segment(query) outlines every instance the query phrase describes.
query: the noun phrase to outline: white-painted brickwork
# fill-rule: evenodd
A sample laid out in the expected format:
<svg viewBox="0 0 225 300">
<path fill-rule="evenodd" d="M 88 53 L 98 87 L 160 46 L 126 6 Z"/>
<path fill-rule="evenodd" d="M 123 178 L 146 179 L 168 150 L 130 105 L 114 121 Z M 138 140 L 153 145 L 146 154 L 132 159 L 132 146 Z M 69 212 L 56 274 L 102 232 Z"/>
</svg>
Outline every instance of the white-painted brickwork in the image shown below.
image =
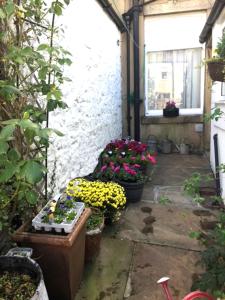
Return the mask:
<svg viewBox="0 0 225 300">
<path fill-rule="evenodd" d="M 73 65 L 66 70 L 65 75 L 73 80 L 63 86 L 64 100 L 70 108 L 51 113 L 49 127 L 55 128 L 64 133 L 64 137 L 53 137 L 53 142 L 50 148 L 48 157 L 50 170 L 49 175 L 49 190 L 52 190 L 51 180 L 53 172 L 55 174 L 53 192 L 55 194 L 68 183 L 69 180 L 77 176 L 82 176 L 91 172 L 96 165 L 98 156 L 101 151 L 110 140 L 116 138 L 121 137 L 122 131 L 121 96 L 121 72 L 120 47 L 117 43 L 120 38 L 120 32 L 95 0 L 75 0 L 69 5 L 60 21 L 63 25 L 65 31 L 62 46 L 73 54 Z"/>
</svg>

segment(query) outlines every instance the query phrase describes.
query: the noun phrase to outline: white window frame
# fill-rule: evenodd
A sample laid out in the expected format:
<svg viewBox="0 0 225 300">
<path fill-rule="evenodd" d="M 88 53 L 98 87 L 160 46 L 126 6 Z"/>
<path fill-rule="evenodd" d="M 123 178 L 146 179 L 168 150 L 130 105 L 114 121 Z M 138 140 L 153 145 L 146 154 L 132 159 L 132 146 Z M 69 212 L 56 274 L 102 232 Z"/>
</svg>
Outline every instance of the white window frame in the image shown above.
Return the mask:
<svg viewBox="0 0 225 300">
<path fill-rule="evenodd" d="M 203 66 L 198 66 L 201 68 L 201 72 L 200 93 L 200 108 L 187 108 L 179 109 L 179 115 L 201 115 L 203 114 L 204 102 L 204 92 L 205 72 L 205 67 Z M 148 69 L 147 64 L 148 66 L 147 57 L 147 53 L 149 52 L 153 52 L 153 50 L 151 50 L 147 47 L 145 45 L 145 98 L 144 96 L 145 102 L 145 115 L 148 116 L 163 116 L 163 112 L 160 108 L 160 110 L 149 110 L 148 107 L 147 90 L 148 92 Z M 194 48 L 178 49 L 171 49 L 171 51 L 176 50 L 184 50 L 188 49 L 201 48 L 202 50 L 202 61 L 205 57 L 205 47 L 192 47 Z M 167 49 L 157 49 L 157 51 L 170 51 Z"/>
</svg>

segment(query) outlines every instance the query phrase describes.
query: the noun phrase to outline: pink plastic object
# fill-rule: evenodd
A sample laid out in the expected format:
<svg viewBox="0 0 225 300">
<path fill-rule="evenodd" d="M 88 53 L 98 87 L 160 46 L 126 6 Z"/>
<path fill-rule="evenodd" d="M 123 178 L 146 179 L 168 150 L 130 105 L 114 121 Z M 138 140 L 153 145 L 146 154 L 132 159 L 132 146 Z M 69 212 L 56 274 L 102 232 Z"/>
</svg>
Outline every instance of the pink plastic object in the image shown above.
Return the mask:
<svg viewBox="0 0 225 300">
<path fill-rule="evenodd" d="M 214 298 L 208 294 L 204 292 L 198 291 L 194 291 L 196 292 L 193 292 L 187 295 L 182 299 L 185 300 L 191 300 L 200 298 L 204 298 L 210 300 L 214 300 Z"/>
<path fill-rule="evenodd" d="M 210 300 L 216 300 L 213 297 L 208 294 L 204 292 L 199 291 L 195 291 L 190 293 L 183 298 L 183 300 L 192 300 L 202 298 Z M 168 277 L 164 277 L 157 281 L 157 283 L 161 285 L 167 298 L 167 300 L 173 300 L 173 299 L 169 290 L 168 283 L 168 282 L 170 278 Z"/>
<path fill-rule="evenodd" d="M 167 300 L 173 300 L 168 287 L 168 282 L 170 278 L 168 277 L 164 277 L 162 278 L 156 282 L 161 285 L 163 289 L 165 294 L 166 294 Z"/>
</svg>

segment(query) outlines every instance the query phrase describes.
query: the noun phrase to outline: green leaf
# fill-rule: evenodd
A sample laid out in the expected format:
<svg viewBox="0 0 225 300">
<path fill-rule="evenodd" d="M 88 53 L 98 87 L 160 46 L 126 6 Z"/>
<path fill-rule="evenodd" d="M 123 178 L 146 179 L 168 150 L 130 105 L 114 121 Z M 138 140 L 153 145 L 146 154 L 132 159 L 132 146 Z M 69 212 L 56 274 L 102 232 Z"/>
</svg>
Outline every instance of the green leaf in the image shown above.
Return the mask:
<svg viewBox="0 0 225 300">
<path fill-rule="evenodd" d="M 38 194 L 34 191 L 29 190 L 31 191 L 26 191 L 25 193 L 26 199 L 29 204 L 34 205 L 37 203 L 38 198 Z"/>
<path fill-rule="evenodd" d="M 7 3 L 5 7 L 5 10 L 8 17 L 9 17 L 14 13 L 15 7 L 13 1 L 7 1 Z"/>
<path fill-rule="evenodd" d="M 48 73 L 48 67 L 46 66 L 42 68 L 41 68 L 38 73 L 38 75 L 41 80 L 45 80 Z"/>
<path fill-rule="evenodd" d="M 65 135 L 64 134 L 58 130 L 54 129 L 51 130 L 56 134 L 61 137 Z"/>
<path fill-rule="evenodd" d="M 0 8 L 0 19 L 4 19 L 6 16 L 2 8 Z"/>
<path fill-rule="evenodd" d="M 69 5 L 70 4 L 70 0 L 64 0 L 65 4 Z"/>
<path fill-rule="evenodd" d="M 8 162 L 5 167 L 5 168 L 0 174 L 0 182 L 6 182 L 15 175 L 15 173 L 19 171 L 18 165 L 17 165 L 14 163 Z"/>
<path fill-rule="evenodd" d="M 6 125 L 18 125 L 20 121 L 19 119 L 11 119 L 1 122 L 1 124 Z"/>
<path fill-rule="evenodd" d="M 20 153 L 15 149 L 10 149 L 8 152 L 8 159 L 11 161 L 18 161 L 21 157 Z"/>
<path fill-rule="evenodd" d="M 26 162 L 23 168 L 23 174 L 24 174 L 27 181 L 32 184 L 36 184 L 36 183 L 40 182 L 43 177 L 43 169 L 42 165 L 35 161 L 34 161 L 31 160 Z"/>
<path fill-rule="evenodd" d="M 0 134 L 0 138 L 7 140 L 10 136 L 11 137 L 15 129 L 15 125 L 8 125 L 6 126 L 1 130 Z"/>
<path fill-rule="evenodd" d="M 7 152 L 9 148 L 9 146 L 7 142 L 1 141 L 0 142 L 0 154 L 2 154 L 7 153 Z"/>
<path fill-rule="evenodd" d="M 37 51 L 41 51 L 45 50 L 49 48 L 49 45 L 47 44 L 40 44 L 37 49 Z"/>
<path fill-rule="evenodd" d="M 32 48 L 30 47 L 26 47 L 21 50 L 21 54 L 24 56 L 30 56 L 34 54 L 34 52 Z"/>
<path fill-rule="evenodd" d="M 38 130 L 39 128 L 39 126 L 35 123 L 28 119 L 23 119 L 21 120 L 20 120 L 19 124 L 18 124 L 21 128 L 26 129 Z"/>
</svg>

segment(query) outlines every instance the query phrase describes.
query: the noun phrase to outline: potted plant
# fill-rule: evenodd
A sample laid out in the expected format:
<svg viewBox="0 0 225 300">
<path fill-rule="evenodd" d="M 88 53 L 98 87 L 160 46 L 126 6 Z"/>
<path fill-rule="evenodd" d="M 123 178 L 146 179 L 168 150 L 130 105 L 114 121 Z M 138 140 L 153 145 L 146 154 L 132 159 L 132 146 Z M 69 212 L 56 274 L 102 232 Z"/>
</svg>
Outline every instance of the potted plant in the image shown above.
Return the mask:
<svg viewBox="0 0 225 300">
<path fill-rule="evenodd" d="M 47 292 L 45 286 L 42 272 L 39 266 L 34 260 L 30 258 L 32 254 L 32 249 L 26 248 L 13 248 L 4 256 L 0 256 L 0 299 L 4 299 L 6 300 L 10 299 L 33 300 L 48 300 Z"/>
<path fill-rule="evenodd" d="M 126 195 L 128 201 L 133 202 L 140 201 L 146 177 L 145 173 L 148 165 L 153 165 L 156 163 L 155 154 L 150 152 L 147 148 L 146 144 L 134 140 L 126 139 L 112 141 L 108 144 L 103 151 L 100 156 L 100 164 L 98 164 L 94 171 L 93 176 L 97 179 L 104 181 L 110 181 L 110 180 L 118 182 L 122 186 L 124 187 Z"/>
<path fill-rule="evenodd" d="M 87 222 L 86 227 L 87 228 L 85 242 L 85 261 L 87 262 L 91 261 L 99 254 L 103 228 L 104 228 L 104 213 L 100 210 L 95 208 L 91 208 L 92 213 Z"/>
<path fill-rule="evenodd" d="M 224 82 L 225 80 L 224 81 L 225 72 L 224 74 L 225 68 L 225 36 L 224 33 L 222 37 L 217 44 L 215 51 L 214 49 L 215 55 L 210 59 L 206 60 L 206 63 L 208 67 L 208 71 L 211 78 L 214 81 Z"/>
<path fill-rule="evenodd" d="M 166 102 L 166 106 L 163 110 L 163 116 L 166 117 L 175 117 L 179 116 L 179 108 L 176 107 L 176 105 L 175 101 L 171 100 Z"/>
<path fill-rule="evenodd" d="M 78 201 L 84 202 L 86 206 L 93 208 L 97 208 L 101 210 L 106 218 L 107 218 L 110 223 L 116 220 L 120 210 L 124 207 L 126 203 L 126 199 L 124 189 L 118 184 L 114 182 L 90 181 L 83 178 L 75 178 L 69 182 L 66 189 L 67 195 Z"/>
</svg>

